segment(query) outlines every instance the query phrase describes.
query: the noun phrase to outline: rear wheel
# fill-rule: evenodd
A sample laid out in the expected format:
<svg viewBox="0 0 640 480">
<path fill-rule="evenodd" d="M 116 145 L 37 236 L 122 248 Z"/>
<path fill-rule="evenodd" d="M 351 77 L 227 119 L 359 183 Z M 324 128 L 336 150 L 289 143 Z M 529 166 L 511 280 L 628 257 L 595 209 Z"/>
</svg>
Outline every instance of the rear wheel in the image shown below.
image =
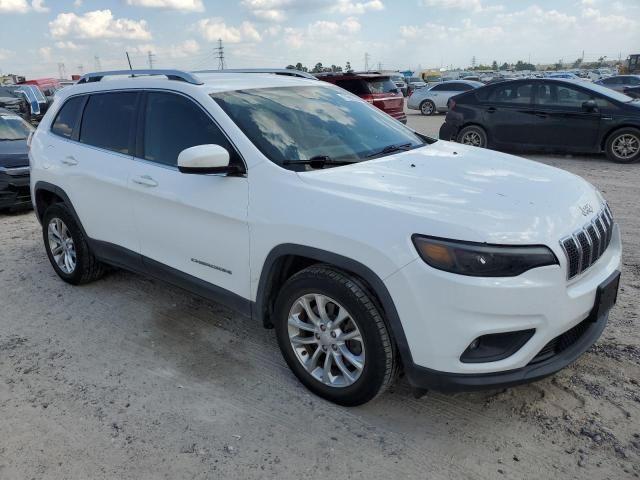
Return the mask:
<svg viewBox="0 0 640 480">
<path fill-rule="evenodd" d="M 619 163 L 633 163 L 640 160 L 640 130 L 633 128 L 623 128 L 612 133 L 608 138 L 606 144 L 606 152 L 609 159 L 614 162 Z"/>
<path fill-rule="evenodd" d="M 464 128 L 458 133 L 457 138 L 457 142 L 463 144 L 482 148 L 486 148 L 488 143 L 487 139 L 487 135 L 485 131 L 482 127 L 476 125 L 472 125 Z"/>
<path fill-rule="evenodd" d="M 43 238 L 47 255 L 55 271 L 65 282 L 76 285 L 87 283 L 100 278 L 104 272 L 104 266 L 93 255 L 79 226 L 65 205 L 60 202 L 47 208 L 43 216 Z"/>
<path fill-rule="evenodd" d="M 433 115 L 436 111 L 436 107 L 434 103 L 430 100 L 424 100 L 420 105 L 420 110 L 421 114 L 428 116 Z"/>
<path fill-rule="evenodd" d="M 293 372 L 304 385 L 319 396 L 342 405 L 353 406 L 362 404 L 374 398 L 386 389 L 395 376 L 396 362 L 392 342 L 378 307 L 364 285 L 357 279 L 346 273 L 329 266 L 317 265 L 301 271 L 287 281 L 281 291 L 276 302 L 274 320 L 278 342 L 284 358 Z"/>
</svg>

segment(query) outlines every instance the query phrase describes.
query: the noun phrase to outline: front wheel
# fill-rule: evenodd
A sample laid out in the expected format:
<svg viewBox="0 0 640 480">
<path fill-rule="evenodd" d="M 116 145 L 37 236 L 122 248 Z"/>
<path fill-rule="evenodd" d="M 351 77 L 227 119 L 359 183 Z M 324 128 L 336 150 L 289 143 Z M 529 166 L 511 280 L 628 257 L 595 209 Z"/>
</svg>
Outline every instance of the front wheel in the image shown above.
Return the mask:
<svg viewBox="0 0 640 480">
<path fill-rule="evenodd" d="M 457 142 L 463 144 L 482 148 L 486 148 L 488 143 L 487 138 L 487 134 L 483 128 L 475 125 L 471 125 L 462 129 L 457 136 Z"/>
<path fill-rule="evenodd" d="M 43 216 L 43 238 L 48 258 L 59 277 L 68 283 L 76 285 L 87 283 L 101 277 L 104 272 L 104 265 L 97 260 L 92 253 L 81 229 L 67 207 L 63 203 L 58 203 L 47 208 Z"/>
<path fill-rule="evenodd" d="M 353 406 L 365 403 L 382 393 L 392 382 L 395 375 L 396 361 L 393 345 L 380 311 L 371 295 L 361 282 L 347 273 L 326 265 L 316 265 L 308 268 L 296 274 L 286 282 L 276 301 L 274 316 L 274 324 L 279 345 L 285 361 L 300 381 L 313 392 L 326 399 L 342 405 Z"/>
<path fill-rule="evenodd" d="M 612 133 L 608 138 L 606 144 L 606 152 L 609 159 L 614 162 L 619 163 L 633 163 L 640 160 L 640 130 L 633 128 L 623 128 Z"/>
</svg>

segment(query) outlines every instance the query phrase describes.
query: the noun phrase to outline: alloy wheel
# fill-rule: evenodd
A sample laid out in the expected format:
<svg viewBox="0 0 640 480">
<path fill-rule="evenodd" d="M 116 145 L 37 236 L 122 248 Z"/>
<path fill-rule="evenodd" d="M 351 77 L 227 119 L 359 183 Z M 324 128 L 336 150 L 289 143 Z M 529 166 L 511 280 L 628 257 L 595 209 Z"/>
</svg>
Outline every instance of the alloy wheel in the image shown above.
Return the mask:
<svg viewBox="0 0 640 480">
<path fill-rule="evenodd" d="M 461 144 L 469 145 L 477 147 L 482 147 L 482 138 L 480 134 L 474 131 L 471 131 L 464 134 L 461 140 Z"/>
<path fill-rule="evenodd" d="M 623 160 L 628 160 L 637 155 L 640 150 L 640 140 L 637 136 L 630 134 L 623 134 L 614 139 L 612 145 L 612 151 L 615 156 Z"/>
<path fill-rule="evenodd" d="M 433 112 L 434 107 L 432 103 L 428 101 L 425 101 L 421 106 L 421 112 L 426 115 L 431 115 Z"/>
<path fill-rule="evenodd" d="M 52 256 L 57 266 L 66 274 L 72 274 L 76 267 L 76 253 L 74 241 L 69 230 L 64 222 L 59 218 L 52 218 L 49 222 L 47 230 L 49 246 Z"/>
<path fill-rule="evenodd" d="M 314 293 L 304 295 L 295 301 L 290 311 L 288 319 L 288 331 L 290 344 L 297 358 L 309 374 L 323 384 L 332 387 L 346 387 L 356 382 L 362 373 L 365 363 L 365 350 L 363 337 L 354 319 L 346 309 L 333 299 L 321 294 Z"/>
</svg>

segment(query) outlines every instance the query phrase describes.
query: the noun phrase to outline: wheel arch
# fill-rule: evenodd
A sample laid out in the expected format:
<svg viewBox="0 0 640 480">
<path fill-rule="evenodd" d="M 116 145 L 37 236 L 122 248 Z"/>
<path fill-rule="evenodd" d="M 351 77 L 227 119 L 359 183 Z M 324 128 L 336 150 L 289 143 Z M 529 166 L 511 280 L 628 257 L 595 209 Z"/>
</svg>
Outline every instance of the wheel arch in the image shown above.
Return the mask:
<svg viewBox="0 0 640 480">
<path fill-rule="evenodd" d="M 353 259 L 331 252 L 307 246 L 295 244 L 282 244 L 273 248 L 265 259 L 259 281 L 252 316 L 261 321 L 266 328 L 272 328 L 271 317 L 275 300 L 280 288 L 289 277 L 310 265 L 321 263 L 335 267 L 355 276 L 371 292 L 381 309 L 391 336 L 396 345 L 402 361 L 403 365 L 413 365 L 413 361 L 403 328 L 393 300 L 389 292 L 381 278 L 367 266 Z"/>
<path fill-rule="evenodd" d="M 640 126 L 632 124 L 628 124 L 624 123 L 624 124 L 617 125 L 607 130 L 603 135 L 600 144 L 601 151 L 605 151 L 607 143 L 610 137 L 616 132 L 623 129 L 629 128 L 634 129 L 640 132 Z"/>
<path fill-rule="evenodd" d="M 490 138 L 489 130 L 483 125 L 476 121 L 471 120 L 465 123 L 460 126 L 457 131 L 456 136 L 465 128 L 472 126 L 474 126 L 480 128 L 484 131 L 487 138 L 487 145 L 491 144 L 490 143 Z"/>
<path fill-rule="evenodd" d="M 34 195 L 35 197 L 34 204 L 36 215 L 40 223 L 41 223 L 45 211 L 47 207 L 55 203 L 61 203 L 65 204 L 76 222 L 79 226 L 85 238 L 89 238 L 86 233 L 69 197 L 63 189 L 53 184 L 39 180 L 34 187 Z"/>
</svg>

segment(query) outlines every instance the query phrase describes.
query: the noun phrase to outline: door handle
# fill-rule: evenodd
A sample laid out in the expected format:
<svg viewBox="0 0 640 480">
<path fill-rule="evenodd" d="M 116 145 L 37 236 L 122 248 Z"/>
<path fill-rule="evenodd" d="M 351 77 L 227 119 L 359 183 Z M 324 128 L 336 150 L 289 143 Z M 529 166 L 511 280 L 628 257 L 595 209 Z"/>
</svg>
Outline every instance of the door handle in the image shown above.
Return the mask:
<svg viewBox="0 0 640 480">
<path fill-rule="evenodd" d="M 541 112 L 535 112 L 535 115 L 540 118 L 548 118 L 548 114 Z"/>
<path fill-rule="evenodd" d="M 158 182 L 156 181 L 151 177 L 147 175 L 143 175 L 145 176 L 140 176 L 133 179 L 132 180 L 133 183 L 147 187 L 156 187 L 158 186 Z"/>
<path fill-rule="evenodd" d="M 486 112 L 489 113 L 495 113 L 497 109 L 494 107 L 490 107 L 486 109 Z"/>
<path fill-rule="evenodd" d="M 77 160 L 72 156 L 68 156 L 61 160 L 61 164 L 62 163 L 69 166 L 74 166 L 78 164 Z"/>
</svg>

